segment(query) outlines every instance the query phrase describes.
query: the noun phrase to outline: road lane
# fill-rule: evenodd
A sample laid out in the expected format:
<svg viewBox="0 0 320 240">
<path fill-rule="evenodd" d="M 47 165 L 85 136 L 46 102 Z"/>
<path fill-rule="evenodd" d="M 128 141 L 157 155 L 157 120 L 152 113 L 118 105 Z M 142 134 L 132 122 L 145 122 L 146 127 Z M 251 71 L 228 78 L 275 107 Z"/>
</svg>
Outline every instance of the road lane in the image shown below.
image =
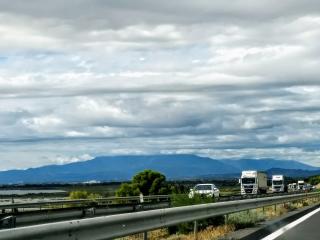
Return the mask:
<svg viewBox="0 0 320 240">
<path fill-rule="evenodd" d="M 283 227 L 272 234 L 262 239 L 267 240 L 315 240 L 320 239 L 320 207 L 312 212 Z"/>
</svg>

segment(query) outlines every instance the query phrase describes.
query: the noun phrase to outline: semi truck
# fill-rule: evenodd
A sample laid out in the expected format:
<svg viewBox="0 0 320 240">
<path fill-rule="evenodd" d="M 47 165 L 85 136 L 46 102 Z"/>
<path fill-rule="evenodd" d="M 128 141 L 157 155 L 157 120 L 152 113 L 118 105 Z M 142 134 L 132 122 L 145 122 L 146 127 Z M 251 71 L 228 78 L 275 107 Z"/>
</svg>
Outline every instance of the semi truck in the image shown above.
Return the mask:
<svg viewBox="0 0 320 240">
<path fill-rule="evenodd" d="M 271 189 L 273 193 L 280 192 L 286 192 L 287 190 L 287 188 L 285 184 L 285 179 L 283 175 L 273 175 L 272 178 L 272 185 Z"/>
<path fill-rule="evenodd" d="M 297 190 L 297 183 L 292 183 L 288 184 L 288 192 L 296 192 Z"/>
<path fill-rule="evenodd" d="M 303 191 L 311 191 L 312 189 L 312 185 L 308 183 L 307 183 L 303 180 L 299 180 L 298 183 L 298 190 Z"/>
<path fill-rule="evenodd" d="M 306 185 L 304 181 L 305 180 L 299 180 L 298 179 L 297 190 L 304 191 L 305 189 L 305 185 Z"/>
<path fill-rule="evenodd" d="M 245 170 L 247 171 L 242 171 L 240 182 L 241 186 L 241 194 L 244 195 L 251 194 L 255 194 L 266 193 L 268 188 L 267 183 L 267 174 L 264 172 L 262 172 L 254 170 Z"/>
</svg>

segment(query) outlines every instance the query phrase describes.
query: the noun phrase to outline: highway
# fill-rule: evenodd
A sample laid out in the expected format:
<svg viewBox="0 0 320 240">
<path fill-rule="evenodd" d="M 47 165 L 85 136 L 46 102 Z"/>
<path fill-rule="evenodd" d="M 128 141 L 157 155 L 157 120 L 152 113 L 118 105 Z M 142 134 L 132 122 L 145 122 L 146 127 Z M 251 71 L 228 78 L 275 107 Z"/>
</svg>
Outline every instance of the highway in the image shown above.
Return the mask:
<svg viewBox="0 0 320 240">
<path fill-rule="evenodd" d="M 188 222 L 193 222 L 202 219 L 225 215 L 236 212 L 241 212 L 252 209 L 292 202 L 299 201 L 310 198 L 320 198 L 320 192 L 314 192 L 312 193 L 305 193 L 258 198 L 212 203 L 167 208 L 136 212 L 97 217 L 73 220 L 61 221 L 22 227 L 13 228 L 5 230 L 0 230 L 0 239 L 6 240 L 29 239 L 43 239 L 50 240 L 59 239 L 63 240 L 74 239 L 112 239 L 126 236 L 137 233 L 144 233 L 152 230 L 166 227 Z M 281 234 L 268 239 L 269 240 L 277 239 Z M 312 211 L 302 217 L 315 213 Z M 297 224 L 292 226 L 294 228 Z"/>
<path fill-rule="evenodd" d="M 50 222 L 66 220 L 89 218 L 97 216 L 105 216 L 115 214 L 126 213 L 138 211 L 142 211 L 170 207 L 171 195 L 157 195 L 153 196 L 144 196 L 142 204 L 139 196 L 131 197 L 114 197 L 95 199 L 66 200 L 57 199 L 42 201 L 35 201 L 19 202 L 11 204 L 0 204 L 0 209 L 3 213 L 0 213 L 0 229 L 8 228 L 13 226 L 18 227 Z M 252 195 L 240 195 L 222 196 L 215 201 L 220 202 L 224 202 L 238 200 L 269 197 L 287 195 L 293 195 L 296 193 L 270 194 Z M 14 225 L 6 224 L 7 221 L 1 221 L 6 218 L 13 215 L 15 218 Z M 17 212 L 12 212 L 14 208 Z"/>
<path fill-rule="evenodd" d="M 263 240 L 315 240 L 320 239 L 320 224 L 319 226 L 320 218 L 320 208 L 318 208 L 307 214 L 287 225 L 279 229 L 278 230 L 262 239 Z"/>
</svg>

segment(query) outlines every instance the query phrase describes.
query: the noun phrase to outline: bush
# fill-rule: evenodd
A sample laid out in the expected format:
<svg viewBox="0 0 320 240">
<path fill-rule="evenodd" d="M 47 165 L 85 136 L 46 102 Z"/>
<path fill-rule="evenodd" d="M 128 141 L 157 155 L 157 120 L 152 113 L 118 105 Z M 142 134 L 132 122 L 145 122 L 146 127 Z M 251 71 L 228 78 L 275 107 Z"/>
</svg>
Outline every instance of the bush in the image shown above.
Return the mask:
<svg viewBox="0 0 320 240">
<path fill-rule="evenodd" d="M 303 201 L 302 205 L 305 207 L 305 206 L 309 206 L 309 203 L 307 201 Z"/>
<path fill-rule="evenodd" d="M 173 194 L 171 198 L 171 203 L 173 207 L 184 206 L 199 204 L 202 204 L 215 202 L 215 199 L 211 197 L 203 196 L 196 194 L 195 195 L 193 198 L 189 198 L 188 195 L 189 194 Z"/>
<path fill-rule="evenodd" d="M 185 184 L 173 183 L 169 183 L 168 186 L 169 192 L 172 194 L 184 194 L 188 193 L 190 188 L 184 185 Z"/>
<path fill-rule="evenodd" d="M 286 205 L 285 203 L 285 207 L 288 211 L 292 211 L 297 209 L 297 206 L 295 204 L 291 203 L 287 203 Z"/>
<path fill-rule="evenodd" d="M 187 194 L 174 194 L 171 199 L 171 203 L 173 207 L 185 206 L 192 205 L 200 204 L 211 203 L 215 202 L 215 199 L 211 197 L 202 196 L 196 194 L 193 198 L 189 198 Z M 222 225 L 224 222 L 224 216 L 216 216 L 218 217 L 214 217 L 198 221 L 198 226 L 199 230 L 205 229 L 209 226 L 215 226 Z M 169 227 L 169 230 L 168 228 L 170 234 L 177 233 L 185 234 L 193 231 L 194 223 L 190 222 L 188 223 L 183 223 L 176 226 Z"/>
<path fill-rule="evenodd" d="M 122 183 L 120 187 L 116 192 L 116 196 L 121 197 L 134 196 L 138 196 L 140 193 L 140 191 L 137 185 L 128 183 Z"/>
<path fill-rule="evenodd" d="M 319 176 L 314 176 L 308 178 L 310 179 L 306 180 L 312 185 L 316 185 L 320 183 L 320 176 L 318 175 Z"/>
<path fill-rule="evenodd" d="M 92 199 L 101 198 L 101 195 L 96 193 L 89 193 L 86 191 L 73 191 L 69 193 L 69 199 L 75 200 L 78 199 Z"/>
<path fill-rule="evenodd" d="M 255 226 L 256 223 L 261 221 L 264 220 L 264 216 L 262 214 L 258 214 L 256 211 L 251 211 L 247 212 L 242 212 L 230 214 L 227 219 L 226 223 L 229 224 L 234 225 L 235 229 L 241 229 L 243 228 Z"/>
</svg>

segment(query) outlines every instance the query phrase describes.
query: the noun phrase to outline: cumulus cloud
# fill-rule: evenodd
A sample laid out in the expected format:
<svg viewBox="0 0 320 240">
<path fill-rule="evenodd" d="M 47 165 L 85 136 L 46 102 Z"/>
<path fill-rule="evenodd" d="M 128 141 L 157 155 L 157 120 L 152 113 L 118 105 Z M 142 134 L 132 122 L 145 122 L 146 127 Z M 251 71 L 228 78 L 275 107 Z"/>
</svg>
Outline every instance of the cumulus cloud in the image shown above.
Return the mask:
<svg viewBox="0 0 320 240">
<path fill-rule="evenodd" d="M 174 153 L 187 152 L 219 158 L 266 157 L 293 159 L 320 166 L 318 149 L 320 123 L 319 68 L 320 4 L 316 1 L 266 1 L 238 0 L 232 4 L 215 1 L 177 1 L 170 3 L 143 1 L 43 1 L 22 1 L 11 0 L 0 3 L 0 74 L 0 160 L 2 169 L 23 168 L 48 164 L 69 162 L 85 159 L 77 156 L 90 156 L 124 154 Z"/>
</svg>

